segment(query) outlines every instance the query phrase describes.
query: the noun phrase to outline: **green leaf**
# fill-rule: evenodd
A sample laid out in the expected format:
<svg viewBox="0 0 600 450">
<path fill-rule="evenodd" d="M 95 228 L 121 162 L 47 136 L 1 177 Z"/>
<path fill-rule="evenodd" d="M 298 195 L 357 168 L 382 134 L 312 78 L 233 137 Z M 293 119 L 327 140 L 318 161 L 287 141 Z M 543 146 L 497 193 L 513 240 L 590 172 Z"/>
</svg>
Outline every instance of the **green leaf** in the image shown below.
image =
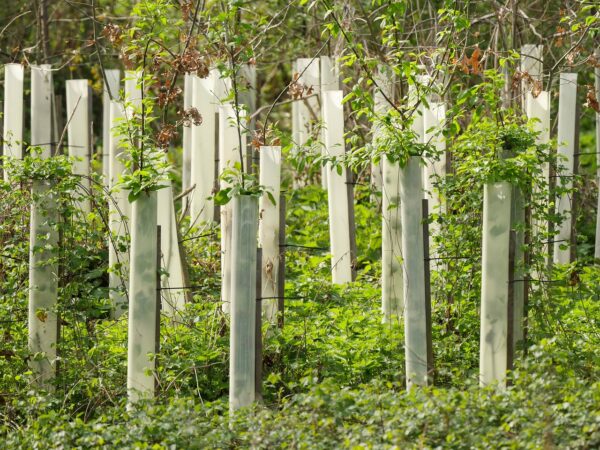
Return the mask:
<svg viewBox="0 0 600 450">
<path fill-rule="evenodd" d="M 214 203 L 221 206 L 226 204 L 231 200 L 230 193 L 232 189 L 233 188 L 227 188 L 225 189 L 220 190 L 214 195 L 213 199 Z"/>
</svg>

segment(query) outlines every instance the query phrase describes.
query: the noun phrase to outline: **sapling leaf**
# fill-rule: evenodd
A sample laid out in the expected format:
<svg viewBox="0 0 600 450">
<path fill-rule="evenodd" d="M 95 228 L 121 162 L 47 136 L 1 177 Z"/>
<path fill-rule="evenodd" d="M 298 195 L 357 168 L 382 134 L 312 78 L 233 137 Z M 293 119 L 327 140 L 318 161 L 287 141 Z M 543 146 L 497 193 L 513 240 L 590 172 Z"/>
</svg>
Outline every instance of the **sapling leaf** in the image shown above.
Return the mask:
<svg viewBox="0 0 600 450">
<path fill-rule="evenodd" d="M 228 188 L 220 190 L 214 195 L 213 200 L 216 204 L 221 206 L 227 204 L 230 200 L 230 193 L 232 189 L 233 188 Z"/>
</svg>

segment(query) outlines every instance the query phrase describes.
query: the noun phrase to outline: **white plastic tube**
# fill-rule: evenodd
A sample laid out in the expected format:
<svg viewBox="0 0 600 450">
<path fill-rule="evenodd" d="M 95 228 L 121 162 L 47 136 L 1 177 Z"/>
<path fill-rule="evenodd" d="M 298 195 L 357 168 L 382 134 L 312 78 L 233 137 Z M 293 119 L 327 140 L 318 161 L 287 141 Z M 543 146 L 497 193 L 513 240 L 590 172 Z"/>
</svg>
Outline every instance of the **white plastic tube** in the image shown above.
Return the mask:
<svg viewBox="0 0 600 450">
<path fill-rule="evenodd" d="M 521 82 L 521 90 L 523 94 L 523 101 L 526 102 L 526 93 L 531 92 L 533 87 L 529 77 L 537 82 L 543 82 L 543 45 L 526 44 L 521 47 L 521 54 L 519 70 L 523 75 L 527 75 L 530 77 L 524 76 Z"/>
<path fill-rule="evenodd" d="M 377 72 L 375 79 L 377 86 L 373 87 L 374 112 L 376 116 L 373 126 L 373 141 L 376 142 L 381 126 L 378 122 L 386 113 L 392 107 L 386 99 L 394 100 L 393 73 L 389 70 L 388 66 L 380 65 Z M 379 163 L 371 162 L 371 182 L 372 188 L 376 191 L 381 191 L 383 186 L 383 181 L 382 166 L 381 161 Z"/>
<path fill-rule="evenodd" d="M 235 110 L 232 104 L 219 105 L 219 174 L 223 174 L 225 169 L 234 167 L 241 164 L 240 143 L 241 138 L 242 153 L 246 146 L 246 134 L 242 131 L 238 135 L 238 125 Z M 221 262 L 222 280 L 221 297 L 223 304 L 223 311 L 229 313 L 231 298 L 231 267 L 232 263 L 231 258 L 232 228 L 232 206 L 230 202 L 221 207 Z M 224 180 L 220 180 L 220 189 L 230 188 L 231 184 Z M 244 110 L 239 110 L 240 126 L 243 125 L 245 119 Z"/>
<path fill-rule="evenodd" d="M 401 237 L 402 233 L 400 183 L 400 168 L 398 162 L 391 162 L 384 156 L 382 160 L 383 185 L 382 192 L 382 310 L 384 322 L 400 320 L 404 306 L 403 293 L 402 246 Z"/>
<path fill-rule="evenodd" d="M 432 213 L 441 213 L 442 203 L 439 193 L 434 185 L 438 177 L 445 177 L 446 169 L 446 144 L 444 136 L 441 133 L 441 128 L 445 120 L 446 111 L 446 107 L 444 103 L 430 103 L 429 108 L 424 110 L 423 122 L 424 136 L 424 142 L 431 142 L 439 153 L 439 157 L 428 159 L 425 166 L 424 185 L 426 194 L 429 201 L 429 208 Z"/>
<path fill-rule="evenodd" d="M 181 288 L 185 287 L 180 251 L 178 239 L 176 214 L 173 199 L 173 192 L 170 180 L 166 181 L 167 187 L 160 189 L 157 194 L 158 201 L 157 216 L 158 225 L 161 227 L 161 268 L 163 273 L 161 279 L 163 306 L 166 315 L 171 316 L 182 311 L 185 305 L 185 291 Z"/>
<path fill-rule="evenodd" d="M 336 64 L 333 62 L 331 57 L 327 56 L 320 56 L 320 92 L 322 92 L 340 89 L 339 82 L 339 70 Z M 327 189 L 327 167 L 324 165 L 321 170 L 322 189 Z M 322 149 L 323 153 L 326 150 Z"/>
<path fill-rule="evenodd" d="M 401 261 L 402 257 L 402 229 L 400 217 L 400 164 L 389 160 L 385 154 L 381 156 L 381 214 L 382 218 L 381 239 L 381 309 L 384 321 L 399 320 L 402 315 L 404 304 L 403 278 Z M 380 90 L 376 90 L 374 94 L 375 105 L 375 114 L 384 115 L 391 107 Z M 378 79 L 380 89 L 385 89 L 388 85 L 390 90 L 385 93 L 389 97 L 394 94 L 391 80 L 383 74 L 385 70 L 382 65 Z M 374 145 L 380 145 L 377 141 L 380 137 L 382 124 L 374 123 L 373 138 Z"/>
<path fill-rule="evenodd" d="M 88 195 L 85 191 L 89 192 L 90 188 L 90 161 L 91 151 L 90 126 L 91 124 L 89 115 L 90 107 L 89 89 L 88 80 L 82 79 L 78 80 L 66 80 L 66 113 L 67 117 L 68 153 L 70 157 L 74 158 L 73 165 L 73 173 L 81 177 L 79 181 L 85 188 L 83 194 Z M 78 203 L 80 209 L 85 213 L 89 213 L 91 210 L 90 200 L 88 198 Z"/>
<path fill-rule="evenodd" d="M 498 182 L 484 185 L 484 194 L 482 261 L 481 328 L 480 335 L 480 384 L 484 386 L 496 382 L 504 386 L 509 361 L 508 356 L 510 349 L 508 340 L 509 312 L 509 261 L 511 194 L 513 188 L 508 182 Z"/>
<path fill-rule="evenodd" d="M 109 168 L 110 164 L 109 155 L 109 146 L 111 125 L 110 118 L 110 104 L 111 100 L 119 100 L 120 96 L 120 87 L 121 71 L 118 69 L 108 69 L 104 71 L 105 77 L 103 84 L 103 121 L 102 160 L 103 176 L 107 187 L 109 184 Z"/>
<path fill-rule="evenodd" d="M 125 169 L 124 161 L 125 153 L 122 141 L 127 138 L 121 136 L 118 129 L 119 125 L 124 125 L 125 112 L 122 103 L 115 101 L 111 101 L 109 110 L 110 128 L 108 147 L 109 153 L 109 189 L 110 195 L 108 199 L 109 213 L 109 230 L 110 234 L 108 243 L 109 253 L 109 294 L 113 308 L 113 317 L 119 318 L 128 307 L 127 292 L 129 273 L 129 251 L 121 250 L 121 246 L 128 243 L 129 231 L 128 225 L 131 214 L 131 206 L 128 200 L 128 191 L 117 185 Z"/>
<path fill-rule="evenodd" d="M 191 136 L 192 153 L 191 158 L 191 185 L 196 185 L 191 197 L 191 225 L 212 222 L 214 214 L 212 200 L 208 199 L 212 194 L 214 188 L 215 168 L 215 148 L 216 144 L 215 133 L 216 122 L 215 118 L 216 108 L 216 98 L 214 94 L 215 84 L 214 74 L 212 71 L 208 77 L 203 79 L 194 75 L 192 83 L 193 89 L 192 104 L 198 111 L 202 118 L 201 125 L 192 125 Z"/>
<path fill-rule="evenodd" d="M 311 114 L 310 109 L 319 118 L 319 105 L 316 97 L 311 97 L 305 101 L 303 100 L 293 102 L 292 112 L 293 118 L 292 136 L 295 144 L 299 146 L 304 145 L 310 136 L 311 124 L 315 119 Z M 309 88 L 313 88 L 313 93 L 318 93 L 320 84 L 319 61 L 312 58 L 300 58 L 296 60 L 295 68 L 295 72 L 299 75 L 298 82 Z"/>
<path fill-rule="evenodd" d="M 182 149 L 183 156 L 182 161 L 182 190 L 185 191 L 190 187 L 192 156 L 192 128 L 184 126 L 183 128 Z M 184 86 L 183 95 L 184 103 L 183 108 L 185 112 L 192 106 L 193 88 L 193 78 L 196 76 L 189 73 L 184 74 Z"/>
<path fill-rule="evenodd" d="M 233 265 L 231 299 L 230 373 L 229 398 L 230 411 L 233 412 L 242 407 L 250 405 L 255 399 L 255 340 L 256 332 L 255 328 L 256 312 L 256 266 L 258 215 L 258 206 L 256 197 L 243 195 L 234 198 L 232 206 L 233 218 L 233 238 L 232 247 Z"/>
<path fill-rule="evenodd" d="M 550 137 L 550 94 L 546 91 L 542 91 L 536 98 L 530 92 L 526 94 L 526 114 L 529 119 L 536 119 L 533 126 L 534 131 L 538 132 L 537 141 L 538 144 L 548 144 Z M 538 234 L 546 232 L 549 224 L 538 221 L 534 221 L 532 225 L 533 233 Z M 545 183 L 549 186 L 550 180 L 550 170 L 549 163 L 545 163 L 543 167 L 543 175 Z M 549 262 L 549 245 L 544 243 L 545 253 L 547 262 Z"/>
<path fill-rule="evenodd" d="M 425 270 L 422 219 L 423 221 L 422 202 L 422 169 L 419 156 L 411 156 L 408 161 L 407 165 L 401 169 L 400 174 L 401 206 L 403 270 L 405 335 L 406 380 L 408 389 L 413 385 L 426 385 L 428 381 L 427 304 L 425 282 Z"/>
<path fill-rule="evenodd" d="M 37 384 L 50 389 L 50 382 L 55 376 L 56 347 L 58 330 L 56 308 L 58 284 L 58 265 L 51 260 L 55 258 L 58 244 L 58 234 L 56 228 L 56 200 L 50 192 L 50 185 L 48 181 L 34 180 L 32 186 L 32 200 L 30 229 L 29 278 L 29 312 L 28 317 L 29 337 L 28 342 L 30 351 L 32 355 L 29 364 Z"/>
<path fill-rule="evenodd" d="M 58 265 L 52 260 L 56 255 L 58 243 L 56 200 L 50 192 L 50 181 L 34 180 L 32 184 L 32 197 L 30 231 L 29 272 L 28 337 L 28 348 L 33 357 L 28 361 L 36 383 L 40 386 L 52 390 L 51 382 L 55 375 L 56 351 L 58 325 L 56 310 L 58 286 Z M 46 159 L 51 156 L 52 128 L 52 74 L 50 65 L 32 66 L 31 91 L 31 143 L 41 150 L 40 157 Z"/>
<path fill-rule="evenodd" d="M 566 168 L 557 175 L 566 178 L 561 180 L 562 184 L 569 189 L 573 186 L 572 179 L 574 172 L 575 149 L 576 141 L 577 95 L 577 73 L 560 73 L 560 83 L 558 120 L 558 164 Z M 572 199 L 569 195 L 565 194 L 556 199 L 556 212 L 565 218 L 560 224 L 554 245 L 554 262 L 558 264 L 570 264 L 572 217 Z"/>
<path fill-rule="evenodd" d="M 128 326 L 128 352 L 127 381 L 128 399 L 131 404 L 142 398 L 148 398 L 154 395 L 155 380 L 154 376 L 155 364 L 154 357 L 150 356 L 155 353 L 156 348 L 157 296 L 157 196 L 155 191 L 148 193 L 144 193 L 132 203 L 131 255 L 130 276 L 130 296 Z"/>
<path fill-rule="evenodd" d="M 262 249 L 262 266 L 261 270 L 262 286 L 262 311 L 267 321 L 273 325 L 277 324 L 278 300 L 278 273 L 280 253 L 279 242 L 279 229 L 280 225 L 279 206 L 281 167 L 281 146 L 262 146 L 260 150 L 260 185 L 265 187 L 276 201 L 275 205 L 268 194 L 264 193 L 259 201 L 259 245 Z"/>
<path fill-rule="evenodd" d="M 292 139 L 294 146 L 292 150 L 292 154 L 295 158 L 299 155 L 300 147 L 306 145 L 311 135 L 314 125 L 318 118 L 322 118 L 322 114 L 319 108 L 319 103 L 317 97 L 311 97 L 306 99 L 298 99 L 292 103 Z M 311 58 L 298 58 L 294 64 L 294 74 L 298 74 L 297 83 L 304 85 L 308 89 L 313 89 L 312 93 L 318 93 L 320 85 L 319 60 Z M 293 186 L 295 189 L 304 185 L 304 180 L 298 175 L 293 177 Z M 305 96 L 309 93 L 305 90 L 303 95 Z"/>
<path fill-rule="evenodd" d="M 332 267 L 332 283 L 337 284 L 344 284 L 352 281 L 350 238 L 349 231 L 349 216 L 346 181 L 346 167 L 341 167 L 341 173 L 328 162 L 327 168 L 329 220 L 331 261 Z M 323 113 L 325 145 L 325 150 L 329 156 L 340 157 L 345 154 L 344 127 L 343 104 L 342 106 L 343 92 L 339 91 L 327 91 L 323 93 Z"/>
<path fill-rule="evenodd" d="M 125 71 L 125 79 L 124 83 L 125 87 L 124 91 L 125 95 L 125 100 L 128 105 L 126 109 L 127 117 L 128 122 L 132 119 L 134 113 L 140 114 L 142 107 L 142 71 Z"/>
<path fill-rule="evenodd" d="M 4 117 L 3 140 L 3 154 L 5 158 L 22 159 L 23 121 L 23 95 L 24 69 L 21 64 L 5 64 L 4 91 Z M 4 170 L 4 180 L 9 181 L 9 174 L 6 168 Z"/>
<path fill-rule="evenodd" d="M 52 85 L 52 74 L 50 65 L 31 66 L 31 146 L 36 147 L 41 150 L 40 158 L 48 158 L 51 156 L 52 142 L 52 94 L 53 90 Z"/>
</svg>

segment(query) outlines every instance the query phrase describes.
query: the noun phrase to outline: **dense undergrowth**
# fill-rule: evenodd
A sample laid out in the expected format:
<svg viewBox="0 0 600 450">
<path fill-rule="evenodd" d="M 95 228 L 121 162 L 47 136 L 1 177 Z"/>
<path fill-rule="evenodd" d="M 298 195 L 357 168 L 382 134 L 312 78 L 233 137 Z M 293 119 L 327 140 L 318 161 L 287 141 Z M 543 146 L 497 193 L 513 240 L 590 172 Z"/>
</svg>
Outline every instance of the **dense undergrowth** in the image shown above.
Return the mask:
<svg viewBox="0 0 600 450">
<path fill-rule="evenodd" d="M 27 196 L 4 185 L 2 204 L 4 252 L 11 256 L 2 260 L 1 318 L 3 331 L 0 361 L 2 422 L 0 432 L 6 448 L 389 448 L 597 448 L 600 444 L 600 368 L 598 319 L 600 315 L 600 271 L 594 267 L 555 267 L 549 287 L 532 289 L 527 349 L 519 353 L 508 390 L 477 387 L 479 339 L 477 259 L 465 261 L 474 277 L 466 284 L 455 276 L 451 308 L 445 289 L 433 289 L 433 337 L 436 372 L 434 387 L 405 392 L 403 376 L 404 371 L 403 324 L 382 324 L 380 310 L 380 223 L 368 191 L 359 185 L 356 194 L 357 252 L 357 281 L 345 287 L 332 287 L 329 282 L 328 240 L 326 193 L 312 186 L 288 193 L 285 327 L 265 329 L 263 402 L 231 418 L 228 412 L 228 321 L 219 308 L 218 235 L 202 229 L 200 238 L 185 240 L 191 261 L 194 302 L 175 320 L 163 317 L 158 372 L 158 399 L 128 412 L 126 408 L 126 319 L 110 321 L 102 268 L 106 255 L 98 235 L 102 230 L 102 210 L 84 219 L 91 227 L 65 219 L 70 239 L 58 256 L 64 276 L 60 291 L 61 333 L 59 370 L 54 392 L 41 392 L 29 384 L 26 326 Z M 433 287 L 452 278 L 439 276 Z M 463 273 L 454 266 L 449 273 Z M 477 242 L 477 234 L 466 240 Z"/>
</svg>

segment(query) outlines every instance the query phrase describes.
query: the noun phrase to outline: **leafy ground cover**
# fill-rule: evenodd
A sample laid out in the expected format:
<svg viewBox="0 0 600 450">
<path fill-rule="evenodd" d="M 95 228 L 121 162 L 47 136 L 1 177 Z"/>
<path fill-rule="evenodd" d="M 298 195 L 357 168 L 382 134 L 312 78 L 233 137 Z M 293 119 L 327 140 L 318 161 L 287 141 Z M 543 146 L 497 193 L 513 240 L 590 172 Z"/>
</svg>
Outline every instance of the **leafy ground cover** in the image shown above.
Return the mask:
<svg viewBox="0 0 600 450">
<path fill-rule="evenodd" d="M 313 186 L 288 194 L 287 243 L 318 248 L 289 247 L 287 269 L 285 327 L 265 330 L 263 402 L 230 418 L 227 405 L 228 373 L 228 322 L 218 303 L 218 248 L 215 234 L 187 241 L 195 287 L 194 301 L 176 321 L 163 317 L 158 375 L 159 395 L 156 400 L 129 411 L 125 406 L 126 320 L 111 321 L 106 314 L 106 300 L 96 271 L 70 258 L 63 270 L 72 282 L 61 290 L 62 323 L 59 372 L 54 392 L 38 392 L 29 383 L 27 366 L 24 273 L 22 261 L 28 257 L 21 224 L 27 223 L 26 203 L 3 204 L 4 223 L 15 223 L 15 235 L 2 235 L 12 259 L 3 259 L 2 301 L 3 351 L 0 360 L 2 390 L 0 435 L 8 448 L 519 448 L 597 448 L 600 442 L 600 402 L 599 363 L 600 271 L 594 267 L 554 269 L 557 282 L 543 292 L 534 293 L 530 310 L 529 346 L 519 356 L 507 390 L 477 387 L 479 329 L 477 296 L 455 294 L 450 321 L 445 295 L 434 296 L 433 338 L 436 370 L 434 387 L 405 392 L 403 376 L 403 324 L 382 324 L 380 311 L 379 260 L 380 236 L 378 214 L 366 190 L 356 189 L 357 242 L 359 257 L 357 281 L 346 287 L 329 286 L 329 263 L 326 251 L 328 236 L 325 192 Z M 92 245 L 89 227 L 69 227 L 79 246 Z M 106 256 L 98 249 L 99 263 Z"/>
</svg>

